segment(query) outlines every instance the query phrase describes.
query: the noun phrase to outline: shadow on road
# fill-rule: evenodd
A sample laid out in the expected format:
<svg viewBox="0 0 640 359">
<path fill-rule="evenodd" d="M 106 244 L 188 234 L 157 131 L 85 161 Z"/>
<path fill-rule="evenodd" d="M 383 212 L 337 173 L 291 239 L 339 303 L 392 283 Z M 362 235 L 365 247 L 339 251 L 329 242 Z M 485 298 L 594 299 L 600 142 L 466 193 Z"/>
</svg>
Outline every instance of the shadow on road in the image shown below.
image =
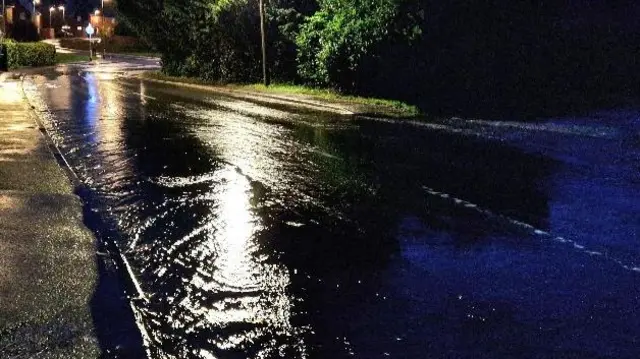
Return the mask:
<svg viewBox="0 0 640 359">
<path fill-rule="evenodd" d="M 83 200 L 84 224 L 93 231 L 96 237 L 96 265 L 98 272 L 98 282 L 90 304 L 96 333 L 102 353 L 100 357 L 104 359 L 113 358 L 147 358 L 144 350 L 142 337 L 134 319 L 134 315 L 130 306 L 130 292 L 127 287 L 128 280 L 123 267 L 115 258 L 117 257 L 109 243 L 111 232 L 98 214 L 91 210 L 91 196 L 89 191 L 79 186 L 75 191 Z"/>
</svg>

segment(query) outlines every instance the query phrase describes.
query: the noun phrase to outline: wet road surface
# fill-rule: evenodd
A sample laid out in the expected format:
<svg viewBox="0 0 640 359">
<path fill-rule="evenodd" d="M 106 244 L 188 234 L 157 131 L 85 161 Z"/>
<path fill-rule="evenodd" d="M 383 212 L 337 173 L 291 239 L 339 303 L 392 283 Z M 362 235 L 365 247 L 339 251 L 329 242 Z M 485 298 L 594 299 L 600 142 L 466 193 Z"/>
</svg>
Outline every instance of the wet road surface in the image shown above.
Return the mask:
<svg viewBox="0 0 640 359">
<path fill-rule="evenodd" d="M 130 78 L 129 72 L 154 66 L 145 62 L 63 67 L 28 79 L 25 85 L 30 98 L 42 114 L 51 135 L 87 189 L 92 211 L 117 234 L 118 245 L 130 260 L 146 298 L 135 303 L 149 336 L 152 355 L 159 358 L 640 358 L 640 286 L 640 110 L 605 111 L 578 118 L 549 119 L 533 123 L 466 121 L 454 119 L 428 123 L 407 123 L 347 118 L 284 108 L 274 108 Z"/>
</svg>

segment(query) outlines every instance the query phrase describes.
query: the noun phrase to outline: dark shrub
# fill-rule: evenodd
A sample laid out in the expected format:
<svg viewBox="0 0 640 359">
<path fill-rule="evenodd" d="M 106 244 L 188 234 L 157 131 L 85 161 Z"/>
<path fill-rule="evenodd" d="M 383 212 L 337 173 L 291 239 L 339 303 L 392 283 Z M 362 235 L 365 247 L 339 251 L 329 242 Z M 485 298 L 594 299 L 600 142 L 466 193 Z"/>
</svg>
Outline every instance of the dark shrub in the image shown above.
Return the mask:
<svg viewBox="0 0 640 359">
<path fill-rule="evenodd" d="M 306 82 L 318 86 L 330 86 L 342 91 L 361 93 L 374 92 L 378 89 L 371 88 L 371 77 L 385 70 L 395 78 L 405 65 L 412 65 L 416 62 L 410 58 L 405 64 L 399 63 L 395 66 L 388 66 L 394 54 L 403 48 L 410 47 L 412 42 L 419 38 L 422 32 L 420 23 L 424 15 L 420 8 L 420 4 L 405 0 L 322 0 L 320 9 L 303 24 L 296 40 L 298 48 L 298 70 L 300 75 Z"/>
<path fill-rule="evenodd" d="M 7 61 L 7 68 L 12 69 L 22 67 L 49 66 L 55 64 L 55 46 L 39 42 L 25 43 L 21 43 L 10 40 L 3 41 L 3 48 L 5 48 Z"/>
</svg>

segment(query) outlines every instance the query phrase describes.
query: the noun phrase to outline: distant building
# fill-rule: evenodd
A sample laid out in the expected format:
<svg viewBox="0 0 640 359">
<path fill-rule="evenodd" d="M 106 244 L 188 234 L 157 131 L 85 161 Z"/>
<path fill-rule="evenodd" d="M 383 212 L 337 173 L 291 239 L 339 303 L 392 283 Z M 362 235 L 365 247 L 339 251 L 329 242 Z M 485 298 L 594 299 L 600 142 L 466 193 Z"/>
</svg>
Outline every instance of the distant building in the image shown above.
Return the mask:
<svg viewBox="0 0 640 359">
<path fill-rule="evenodd" d="M 16 1 L 6 1 L 6 21 L 7 33 L 9 37 L 12 37 L 21 40 L 29 40 L 33 41 L 38 39 L 41 28 L 42 17 L 34 5 L 34 3 L 28 0 L 18 0 Z"/>
<path fill-rule="evenodd" d="M 90 19 L 90 15 L 88 13 L 81 11 L 74 11 L 67 19 L 67 23 L 69 27 L 70 32 L 72 33 L 74 37 L 81 37 L 85 36 L 84 29 L 89 23 Z"/>
<path fill-rule="evenodd" d="M 115 17 L 103 16 L 102 14 L 94 15 L 91 15 L 90 22 L 92 26 L 96 29 L 96 36 L 101 37 L 106 35 L 106 37 L 112 36 L 114 33 L 115 27 L 117 23 Z"/>
<path fill-rule="evenodd" d="M 64 10 L 52 0 L 6 0 L 6 12 L 7 32 L 10 37 L 22 39 L 35 40 L 34 35 L 24 36 L 24 34 L 34 27 L 39 37 L 44 38 L 52 38 L 56 36 L 70 36 L 81 37 L 85 36 L 84 29 L 90 22 L 96 29 L 96 36 L 100 36 L 104 33 L 113 34 L 116 23 L 114 12 L 108 2 L 103 9 L 92 8 L 90 4 L 86 6 L 67 6 Z M 33 26 L 28 25 L 30 22 Z"/>
<path fill-rule="evenodd" d="M 86 36 L 83 29 L 90 23 L 96 30 L 95 36 L 100 37 L 104 34 L 113 35 L 117 23 L 114 10 L 111 6 L 112 1 L 106 2 L 105 0 L 104 9 L 98 8 L 91 8 L 86 5 L 84 6 L 75 6 L 72 14 L 69 15 L 68 23 L 75 36 L 79 37 Z"/>
</svg>

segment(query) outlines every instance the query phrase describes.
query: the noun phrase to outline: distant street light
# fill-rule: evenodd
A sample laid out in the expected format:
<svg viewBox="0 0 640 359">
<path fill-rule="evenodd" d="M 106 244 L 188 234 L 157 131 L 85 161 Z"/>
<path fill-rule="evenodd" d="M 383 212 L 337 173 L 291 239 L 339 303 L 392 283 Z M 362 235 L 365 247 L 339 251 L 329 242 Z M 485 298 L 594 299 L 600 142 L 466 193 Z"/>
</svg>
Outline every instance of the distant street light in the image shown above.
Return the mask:
<svg viewBox="0 0 640 359">
<path fill-rule="evenodd" d="M 2 10 L 3 24 L 3 28 L 2 30 L 3 34 L 6 34 L 6 9 L 5 0 L 2 0 Z"/>
<path fill-rule="evenodd" d="M 62 15 L 63 23 L 66 23 L 65 18 L 65 7 L 61 5 L 57 8 L 62 11 Z"/>
<path fill-rule="evenodd" d="M 37 17 L 37 11 L 36 6 L 40 4 L 40 0 L 34 0 L 33 3 L 33 16 L 34 18 Z"/>
<path fill-rule="evenodd" d="M 50 14 L 49 21 L 50 19 L 50 28 L 52 28 L 52 14 L 55 10 L 55 9 L 52 5 L 49 10 Z"/>
</svg>

